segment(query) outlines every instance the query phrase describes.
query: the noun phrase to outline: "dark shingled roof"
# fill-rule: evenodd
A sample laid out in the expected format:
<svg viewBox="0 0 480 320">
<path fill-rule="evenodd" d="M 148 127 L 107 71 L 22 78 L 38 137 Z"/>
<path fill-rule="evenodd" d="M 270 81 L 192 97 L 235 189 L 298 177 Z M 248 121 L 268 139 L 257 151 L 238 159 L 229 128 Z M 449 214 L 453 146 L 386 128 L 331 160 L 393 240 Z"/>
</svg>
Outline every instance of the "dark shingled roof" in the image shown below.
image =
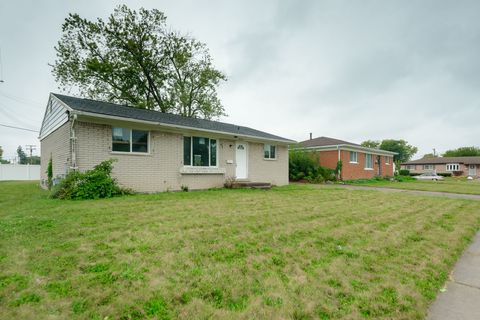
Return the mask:
<svg viewBox="0 0 480 320">
<path fill-rule="evenodd" d="M 443 164 L 452 163 L 473 164 L 480 164 L 480 156 L 470 156 L 468 157 L 441 157 L 427 158 L 415 160 L 404 163 L 405 164 Z"/>
<path fill-rule="evenodd" d="M 120 117 L 130 119 L 155 122 L 162 124 L 186 127 L 199 130 L 217 131 L 223 133 L 227 133 L 235 135 L 240 135 L 249 136 L 293 143 L 294 141 L 247 127 L 241 126 L 215 121 L 193 118 L 150 110 L 143 109 L 107 102 L 68 96 L 52 93 L 55 97 L 59 99 L 71 108 L 75 110 L 103 115 Z"/>
<path fill-rule="evenodd" d="M 340 145 L 344 145 L 361 146 L 358 144 L 336 139 L 322 136 L 317 138 L 306 140 L 299 143 L 304 147 L 312 147 L 329 146 Z"/>
</svg>

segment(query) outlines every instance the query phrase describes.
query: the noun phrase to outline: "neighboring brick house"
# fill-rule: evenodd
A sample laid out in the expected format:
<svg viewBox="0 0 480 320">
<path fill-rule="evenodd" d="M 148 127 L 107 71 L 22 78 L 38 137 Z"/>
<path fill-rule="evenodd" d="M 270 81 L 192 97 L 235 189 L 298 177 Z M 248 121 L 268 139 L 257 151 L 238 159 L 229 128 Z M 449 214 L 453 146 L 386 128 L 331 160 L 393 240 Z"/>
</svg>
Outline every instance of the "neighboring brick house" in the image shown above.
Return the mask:
<svg viewBox="0 0 480 320">
<path fill-rule="evenodd" d="M 198 119 L 93 100 L 71 97 L 52 93 L 49 98 L 40 134 L 41 146 L 41 186 L 46 187 L 46 174 L 48 161 L 52 159 L 54 177 L 62 177 L 71 170 L 85 171 L 92 168 L 103 160 L 114 158 L 118 160 L 114 165 L 113 175 L 121 185 L 140 192 L 157 192 L 171 190 L 179 190 L 184 186 L 193 189 L 202 189 L 223 186 L 226 180 L 231 180 L 270 183 L 274 185 L 288 185 L 288 145 L 294 141 L 246 127 L 208 120 Z"/>
<path fill-rule="evenodd" d="M 446 173 L 450 173 L 455 176 L 463 176 L 480 177 L 480 156 L 471 156 L 469 157 L 439 157 L 420 159 L 411 161 L 401 164 L 401 168 L 409 170 L 412 173 L 423 173 L 427 172 Z"/>
<path fill-rule="evenodd" d="M 393 157 L 397 153 L 378 149 L 364 147 L 358 144 L 353 143 L 337 139 L 326 137 L 320 137 L 316 138 L 311 138 L 308 140 L 300 142 L 301 146 L 306 150 L 318 152 L 319 156 L 320 165 L 328 168 L 335 169 L 339 160 L 342 162 L 342 169 L 339 177 L 343 180 L 364 179 L 372 178 L 376 176 L 381 176 L 386 177 L 394 175 L 394 168 Z"/>
</svg>

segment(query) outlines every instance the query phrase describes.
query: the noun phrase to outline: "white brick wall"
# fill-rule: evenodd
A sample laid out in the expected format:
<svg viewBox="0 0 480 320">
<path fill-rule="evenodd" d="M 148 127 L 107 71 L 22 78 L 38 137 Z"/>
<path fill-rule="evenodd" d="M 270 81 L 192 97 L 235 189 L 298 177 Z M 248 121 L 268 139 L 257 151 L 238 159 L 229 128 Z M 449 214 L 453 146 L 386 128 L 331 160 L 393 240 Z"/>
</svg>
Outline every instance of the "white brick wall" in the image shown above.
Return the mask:
<svg viewBox="0 0 480 320">
<path fill-rule="evenodd" d="M 227 177 L 233 177 L 235 173 L 235 140 L 218 139 L 218 165 L 225 170 L 226 174 L 181 174 L 180 170 L 183 166 L 183 135 L 159 131 L 150 131 L 150 154 L 141 155 L 112 152 L 111 125 L 77 122 L 75 131 L 77 136 L 77 165 L 80 171 L 84 171 L 92 168 L 103 160 L 114 158 L 118 160 L 114 165 L 113 174 L 120 184 L 140 192 L 156 192 L 172 190 L 180 190 L 183 185 L 188 186 L 190 190 L 218 187 L 222 187 Z M 277 160 L 270 161 L 263 159 L 263 144 L 249 142 L 249 180 L 256 182 L 268 182 L 278 185 L 288 184 L 288 151 L 286 147 L 277 147 Z M 45 156 L 58 149 L 59 156 L 55 155 L 54 168 L 55 173 L 55 163 L 65 160 L 64 150 L 69 150 L 69 134 L 67 125 L 67 132 L 61 131 L 55 136 L 55 132 L 42 141 L 42 168 L 43 172 L 43 162 L 48 163 L 43 153 L 45 141 Z M 227 160 L 233 160 L 233 164 L 227 164 Z"/>
</svg>

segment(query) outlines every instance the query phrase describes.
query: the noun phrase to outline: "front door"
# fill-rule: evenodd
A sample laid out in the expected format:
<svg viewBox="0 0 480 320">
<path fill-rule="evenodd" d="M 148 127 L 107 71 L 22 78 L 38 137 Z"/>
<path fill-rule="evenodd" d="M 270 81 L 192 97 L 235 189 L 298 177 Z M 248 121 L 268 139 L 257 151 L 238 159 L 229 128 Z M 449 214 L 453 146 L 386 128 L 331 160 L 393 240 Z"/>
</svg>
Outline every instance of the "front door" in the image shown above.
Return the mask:
<svg viewBox="0 0 480 320">
<path fill-rule="evenodd" d="M 381 156 L 377 156 L 377 174 L 378 176 L 382 176 L 382 172 L 381 168 L 382 170 Z"/>
<path fill-rule="evenodd" d="M 236 179 L 247 179 L 248 176 L 247 171 L 248 173 L 247 152 L 247 143 L 241 142 L 243 143 L 237 143 L 236 146 Z"/>
<path fill-rule="evenodd" d="M 476 176 L 476 165 L 474 164 L 470 164 L 469 167 L 469 176 L 473 176 L 472 177 Z"/>
</svg>

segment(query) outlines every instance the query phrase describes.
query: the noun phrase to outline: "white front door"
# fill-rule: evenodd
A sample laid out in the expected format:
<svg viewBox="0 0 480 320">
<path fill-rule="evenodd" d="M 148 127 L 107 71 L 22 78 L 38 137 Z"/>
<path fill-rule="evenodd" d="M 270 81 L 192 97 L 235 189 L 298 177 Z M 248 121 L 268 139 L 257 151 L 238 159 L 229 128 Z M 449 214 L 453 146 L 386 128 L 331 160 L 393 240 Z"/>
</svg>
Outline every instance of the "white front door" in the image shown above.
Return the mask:
<svg viewBox="0 0 480 320">
<path fill-rule="evenodd" d="M 469 176 L 476 176 L 476 166 L 475 164 L 471 164 L 470 166 L 469 164 Z"/>
<path fill-rule="evenodd" d="M 247 157 L 247 143 L 236 143 L 236 179 L 247 179 L 248 175 L 247 173 L 248 171 L 247 166 L 248 168 Z"/>
</svg>

